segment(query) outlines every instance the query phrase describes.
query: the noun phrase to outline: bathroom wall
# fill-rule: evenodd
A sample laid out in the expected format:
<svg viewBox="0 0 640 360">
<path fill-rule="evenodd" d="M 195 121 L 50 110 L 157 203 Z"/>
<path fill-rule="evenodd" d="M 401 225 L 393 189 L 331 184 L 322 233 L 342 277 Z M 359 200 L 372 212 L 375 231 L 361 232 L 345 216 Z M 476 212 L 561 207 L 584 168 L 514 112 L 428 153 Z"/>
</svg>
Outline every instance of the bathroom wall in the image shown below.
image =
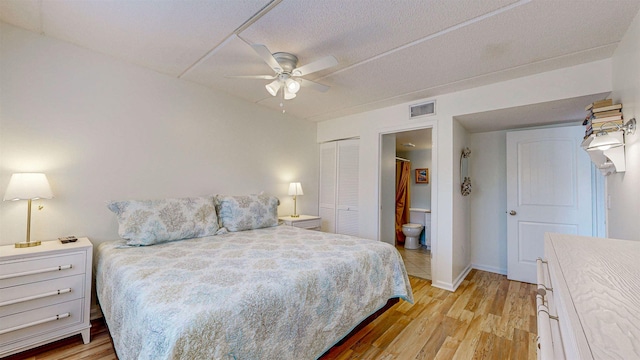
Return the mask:
<svg viewBox="0 0 640 360">
<path fill-rule="evenodd" d="M 425 149 L 423 150 L 418 150 L 397 152 L 396 156 L 411 160 L 411 179 L 410 183 L 411 199 L 411 208 L 420 208 L 431 209 L 431 178 L 434 176 L 432 166 L 432 149 Z M 420 183 L 419 184 L 415 182 L 415 168 L 428 168 L 430 181 L 428 184 Z"/>
</svg>

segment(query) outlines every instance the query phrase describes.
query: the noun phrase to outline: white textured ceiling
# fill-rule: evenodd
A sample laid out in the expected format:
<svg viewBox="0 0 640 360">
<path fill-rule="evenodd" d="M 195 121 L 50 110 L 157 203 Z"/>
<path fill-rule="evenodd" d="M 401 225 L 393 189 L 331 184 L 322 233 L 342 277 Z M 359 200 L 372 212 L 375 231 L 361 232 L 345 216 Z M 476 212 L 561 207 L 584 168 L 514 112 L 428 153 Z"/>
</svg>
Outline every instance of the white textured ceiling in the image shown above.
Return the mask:
<svg viewBox="0 0 640 360">
<path fill-rule="evenodd" d="M 432 148 L 432 128 L 427 128 L 425 129 L 421 129 L 401 132 L 395 133 L 396 139 L 396 153 L 401 152 L 409 152 L 428 149 Z M 412 147 L 404 145 L 407 144 L 411 144 L 416 145 Z"/>
<path fill-rule="evenodd" d="M 610 94 L 608 93 L 601 93 L 591 95 L 536 104 L 458 116 L 455 117 L 469 132 L 473 133 L 530 127 L 536 125 L 559 124 L 571 123 L 575 125 L 581 123 L 588 113 L 583 109 L 586 105 L 605 98 Z"/>
<path fill-rule="evenodd" d="M 162 0 L 150 1 L 128 0 L 78 1 L 72 0 L 1 0 L 0 5 L 0 20 L 16 26 L 62 40 L 149 68 L 164 74 L 201 84 L 277 110 L 281 100 L 270 96 L 263 87 L 270 81 L 228 79 L 225 75 L 272 75 L 272 71 L 247 44 L 264 44 L 273 52 L 289 52 L 298 56 L 300 66 L 331 54 L 339 61 L 338 66 L 306 77 L 332 87 L 324 94 L 304 87 L 295 99 L 284 102 L 287 112 L 304 119 L 319 121 L 513 78 L 610 57 L 640 7 L 640 0 L 342 0 Z"/>
</svg>

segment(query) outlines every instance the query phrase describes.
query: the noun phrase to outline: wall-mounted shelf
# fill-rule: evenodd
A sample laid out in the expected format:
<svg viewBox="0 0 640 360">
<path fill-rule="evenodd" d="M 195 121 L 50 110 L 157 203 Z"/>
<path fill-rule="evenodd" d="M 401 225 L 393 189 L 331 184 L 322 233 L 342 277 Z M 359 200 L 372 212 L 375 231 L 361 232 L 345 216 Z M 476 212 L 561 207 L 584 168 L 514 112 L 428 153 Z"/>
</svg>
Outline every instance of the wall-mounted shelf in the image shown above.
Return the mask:
<svg viewBox="0 0 640 360">
<path fill-rule="evenodd" d="M 601 172 L 605 176 L 617 172 L 625 172 L 626 168 L 625 163 L 625 151 L 624 146 L 614 147 L 607 150 L 592 150 L 586 151 L 587 148 L 591 142 L 595 138 L 595 134 L 592 134 L 582 142 L 581 146 L 588 154 L 590 156 L 591 160 Z M 617 131 L 611 132 L 609 134 L 624 143 L 624 136 L 623 131 Z"/>
</svg>

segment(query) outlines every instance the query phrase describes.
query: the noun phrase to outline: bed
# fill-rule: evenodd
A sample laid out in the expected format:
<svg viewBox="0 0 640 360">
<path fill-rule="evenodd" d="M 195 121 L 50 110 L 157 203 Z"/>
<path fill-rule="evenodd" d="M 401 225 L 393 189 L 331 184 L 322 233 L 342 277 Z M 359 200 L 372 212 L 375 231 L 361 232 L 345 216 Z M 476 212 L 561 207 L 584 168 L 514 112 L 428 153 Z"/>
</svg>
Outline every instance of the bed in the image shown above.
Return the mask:
<svg viewBox="0 0 640 360">
<path fill-rule="evenodd" d="M 162 243 L 149 246 L 128 247 L 125 240 L 108 241 L 100 244 L 97 251 L 96 282 L 98 299 L 109 329 L 117 355 L 122 359 L 312 359 L 318 358 L 346 335 L 363 320 L 384 306 L 390 298 L 400 298 L 413 303 L 413 296 L 402 259 L 394 247 L 385 243 L 343 235 L 331 234 L 281 225 Z"/>
</svg>

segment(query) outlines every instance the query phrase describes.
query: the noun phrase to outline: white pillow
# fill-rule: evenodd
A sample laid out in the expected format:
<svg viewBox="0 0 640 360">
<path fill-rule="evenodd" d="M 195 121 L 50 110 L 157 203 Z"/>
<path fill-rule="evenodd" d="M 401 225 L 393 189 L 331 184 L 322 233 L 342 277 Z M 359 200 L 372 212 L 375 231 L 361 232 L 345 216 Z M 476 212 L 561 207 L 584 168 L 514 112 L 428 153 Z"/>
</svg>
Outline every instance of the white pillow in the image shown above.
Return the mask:
<svg viewBox="0 0 640 360">
<path fill-rule="evenodd" d="M 116 214 L 119 225 L 119 236 L 126 240 L 128 245 L 145 246 L 175 240 L 215 235 L 218 228 L 218 223 L 215 206 L 215 200 L 213 196 L 207 197 L 172 198 L 156 200 L 131 200 L 110 202 L 107 207 Z"/>
<path fill-rule="evenodd" d="M 236 196 L 217 195 L 217 205 L 220 222 L 220 226 L 225 228 L 231 232 L 269 227 L 278 225 L 277 207 L 279 203 L 278 197 L 261 194 L 257 195 Z"/>
</svg>

